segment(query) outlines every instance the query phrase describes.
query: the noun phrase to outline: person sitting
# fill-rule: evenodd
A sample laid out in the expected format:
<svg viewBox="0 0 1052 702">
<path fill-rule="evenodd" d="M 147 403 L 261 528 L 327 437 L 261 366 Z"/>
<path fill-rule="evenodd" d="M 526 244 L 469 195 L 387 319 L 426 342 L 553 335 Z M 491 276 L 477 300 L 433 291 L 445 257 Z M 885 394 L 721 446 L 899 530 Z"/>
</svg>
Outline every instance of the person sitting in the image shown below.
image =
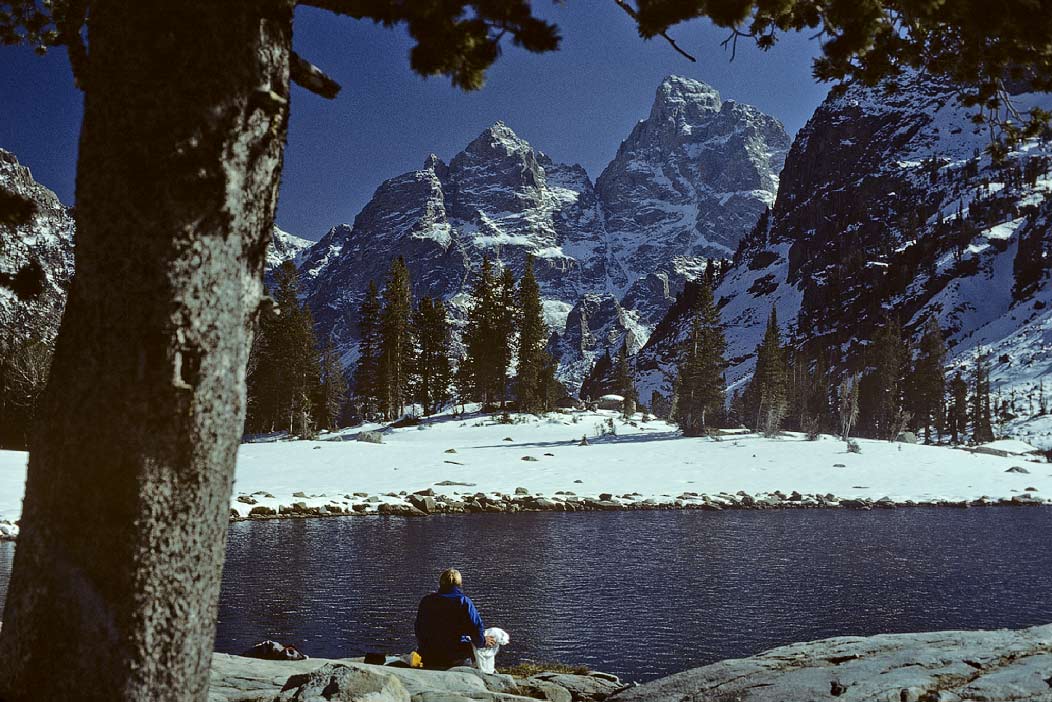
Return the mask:
<svg viewBox="0 0 1052 702">
<path fill-rule="evenodd" d="M 450 568 L 441 573 L 438 591 L 427 595 L 420 602 L 414 628 L 424 669 L 442 670 L 461 665 L 470 666 L 473 662 L 473 645 L 480 648 L 494 645 L 494 638 L 486 636 L 483 621 L 473 602 L 462 591 L 462 575 L 458 570 Z"/>
</svg>

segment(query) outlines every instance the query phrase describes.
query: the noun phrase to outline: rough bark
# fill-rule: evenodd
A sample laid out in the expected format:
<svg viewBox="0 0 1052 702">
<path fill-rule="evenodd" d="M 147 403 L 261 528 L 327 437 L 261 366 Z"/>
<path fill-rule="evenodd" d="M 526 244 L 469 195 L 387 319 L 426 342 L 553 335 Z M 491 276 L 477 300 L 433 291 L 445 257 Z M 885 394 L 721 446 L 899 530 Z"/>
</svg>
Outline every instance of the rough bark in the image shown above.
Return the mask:
<svg viewBox="0 0 1052 702">
<path fill-rule="evenodd" d="M 0 697 L 4 700 L 205 700 L 236 452 L 245 409 L 245 372 L 253 319 L 260 299 L 264 253 L 273 219 L 287 119 L 292 0 L 168 0 L 144 3 L 127 0 L 99 0 L 92 5 L 77 188 L 76 271 L 32 442 L 22 525 L 0 639 Z"/>
</svg>

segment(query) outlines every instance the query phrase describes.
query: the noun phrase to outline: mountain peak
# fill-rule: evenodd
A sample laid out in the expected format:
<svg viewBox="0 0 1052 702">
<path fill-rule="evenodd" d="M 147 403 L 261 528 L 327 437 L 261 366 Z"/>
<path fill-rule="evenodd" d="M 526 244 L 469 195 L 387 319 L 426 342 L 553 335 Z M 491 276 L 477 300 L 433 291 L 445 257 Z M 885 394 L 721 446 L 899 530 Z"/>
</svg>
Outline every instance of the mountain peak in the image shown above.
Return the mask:
<svg viewBox="0 0 1052 702">
<path fill-rule="evenodd" d="M 531 146 L 502 121 L 498 120 L 486 129 L 466 147 L 465 151 L 472 153 L 483 153 L 497 151 L 501 151 L 505 153 L 511 153 L 531 149 Z"/>
<path fill-rule="evenodd" d="M 683 114 L 690 115 L 702 112 L 718 111 L 722 105 L 722 98 L 716 89 L 702 82 L 681 76 L 670 75 L 663 80 L 657 89 L 651 113 L 651 118 Z"/>
</svg>

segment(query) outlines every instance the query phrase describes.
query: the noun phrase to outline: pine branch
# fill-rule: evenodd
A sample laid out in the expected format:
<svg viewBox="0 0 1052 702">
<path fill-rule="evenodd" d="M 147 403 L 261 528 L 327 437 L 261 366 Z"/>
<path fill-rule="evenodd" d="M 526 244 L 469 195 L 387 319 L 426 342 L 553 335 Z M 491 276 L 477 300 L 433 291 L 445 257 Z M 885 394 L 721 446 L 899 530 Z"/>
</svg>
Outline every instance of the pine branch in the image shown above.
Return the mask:
<svg viewBox="0 0 1052 702">
<path fill-rule="evenodd" d="M 327 99 L 333 99 L 339 92 L 341 87 L 337 82 L 327 75 L 323 71 L 304 59 L 293 51 L 290 56 L 290 76 L 292 81 L 311 92 Z"/>
<path fill-rule="evenodd" d="M 670 37 L 666 31 L 662 29 L 659 33 L 669 44 L 677 52 L 692 62 L 698 61 L 694 56 L 688 53 L 679 46 L 674 39 Z M 638 12 L 625 0 L 613 0 L 617 5 L 629 15 L 632 19 L 638 23 Z"/>
</svg>

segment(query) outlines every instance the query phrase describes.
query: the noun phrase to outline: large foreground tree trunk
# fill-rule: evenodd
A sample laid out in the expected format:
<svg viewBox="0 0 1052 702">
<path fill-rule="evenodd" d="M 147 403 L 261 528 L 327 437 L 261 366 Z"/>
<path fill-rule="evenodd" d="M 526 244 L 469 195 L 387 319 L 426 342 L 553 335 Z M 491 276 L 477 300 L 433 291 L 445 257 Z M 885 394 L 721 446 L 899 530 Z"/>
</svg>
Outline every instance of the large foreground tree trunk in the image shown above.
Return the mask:
<svg viewBox="0 0 1052 702">
<path fill-rule="evenodd" d="M 245 370 L 253 320 L 261 296 L 261 270 L 273 220 L 286 126 L 292 0 L 96 0 L 92 4 L 77 187 L 76 271 L 32 442 L 22 525 L 0 638 L 0 700 L 205 700 L 232 481 L 245 404 Z"/>
</svg>

